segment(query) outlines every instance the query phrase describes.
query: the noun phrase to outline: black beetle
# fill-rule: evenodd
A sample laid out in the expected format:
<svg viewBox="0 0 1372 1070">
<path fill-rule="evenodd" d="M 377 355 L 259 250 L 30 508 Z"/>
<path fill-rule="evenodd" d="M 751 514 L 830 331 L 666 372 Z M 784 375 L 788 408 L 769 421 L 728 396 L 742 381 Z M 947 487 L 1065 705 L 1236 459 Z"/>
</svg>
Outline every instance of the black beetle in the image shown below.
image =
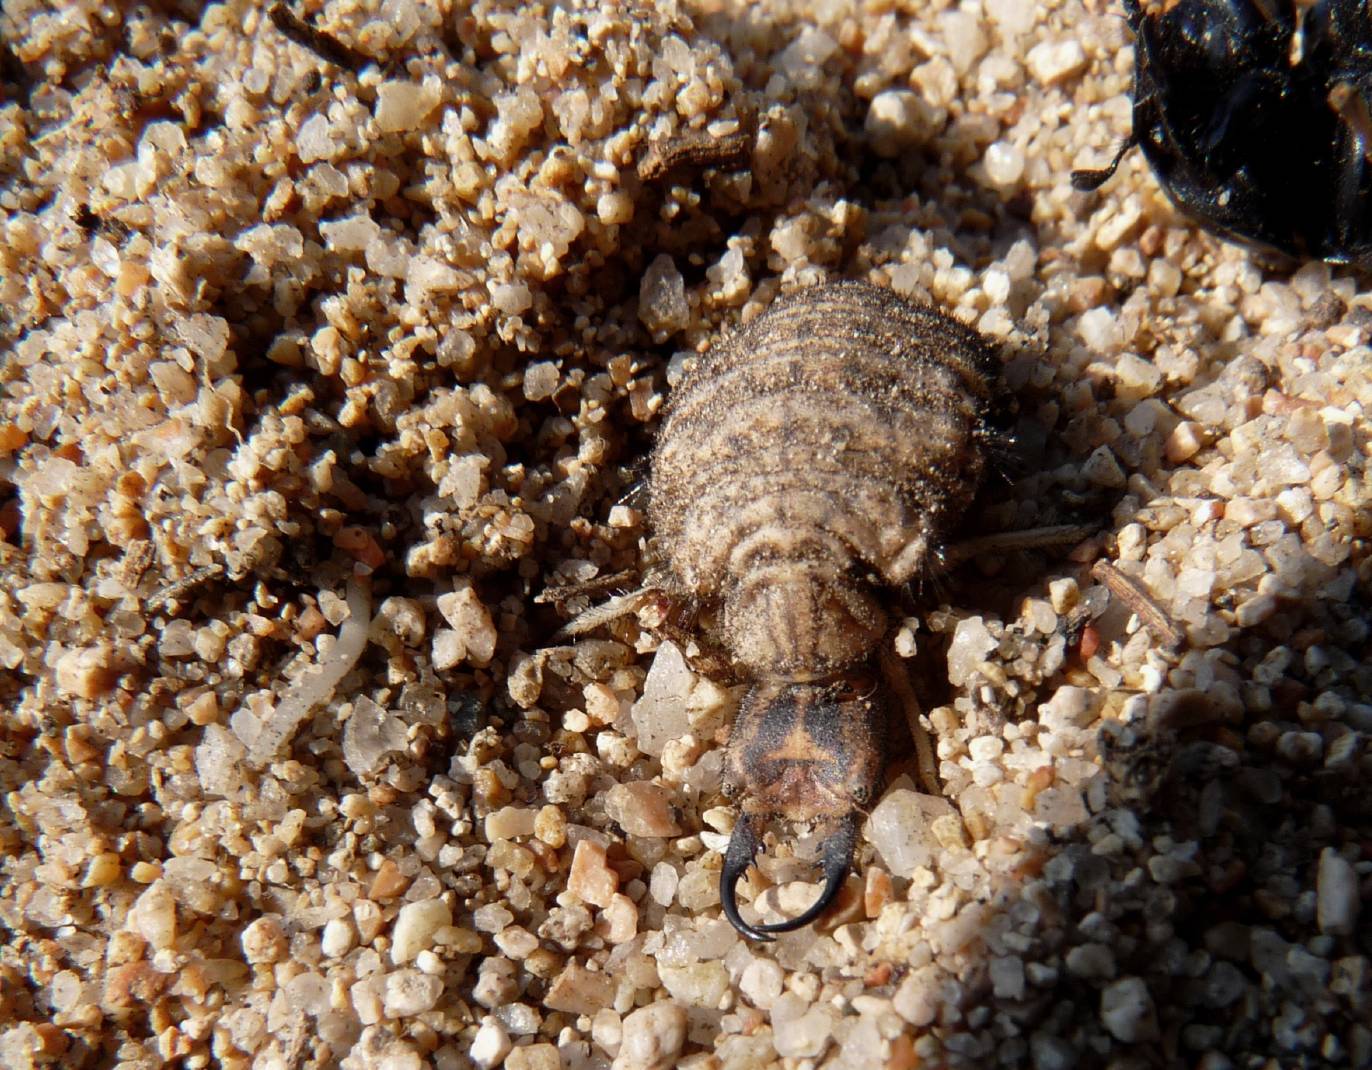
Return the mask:
<svg viewBox="0 0 1372 1070">
<path fill-rule="evenodd" d="M 1367 0 L 1123 0 L 1136 38 L 1132 137 L 1106 169 L 1073 172 L 1074 188 L 1092 191 L 1109 178 L 1129 145 L 1139 144 L 1164 189 L 1179 207 L 1222 235 L 1276 249 L 1293 256 L 1372 265 L 1372 223 L 1367 210 L 1372 146 L 1372 13 Z"/>
</svg>

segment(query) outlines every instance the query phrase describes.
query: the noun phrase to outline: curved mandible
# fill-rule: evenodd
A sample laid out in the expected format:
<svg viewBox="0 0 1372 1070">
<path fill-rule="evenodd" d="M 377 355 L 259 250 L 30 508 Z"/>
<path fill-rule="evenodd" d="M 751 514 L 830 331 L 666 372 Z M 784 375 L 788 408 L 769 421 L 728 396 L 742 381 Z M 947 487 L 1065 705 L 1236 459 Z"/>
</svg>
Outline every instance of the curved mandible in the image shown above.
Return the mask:
<svg viewBox="0 0 1372 1070">
<path fill-rule="evenodd" d="M 777 923 L 753 926 L 744 921 L 738 911 L 736 888 L 758 849 L 760 838 L 757 819 L 751 815 L 742 815 L 736 825 L 727 850 L 721 874 L 720 896 L 725 916 L 743 936 L 760 942 L 774 939 L 771 934 L 796 930 L 810 924 L 824 914 L 835 901 L 850 871 L 861 817 L 861 813 L 853 813 L 842 818 L 834 835 L 826 842 L 822 863 L 825 880 L 824 886 L 817 900 L 799 916 Z"/>
<path fill-rule="evenodd" d="M 722 908 L 726 917 L 739 933 L 747 938 L 765 942 L 773 939 L 764 932 L 747 924 L 740 915 L 736 897 L 737 885 L 751 864 L 760 844 L 759 820 L 753 815 L 741 814 L 736 823 L 725 856 L 721 872 L 720 893 Z"/>
</svg>

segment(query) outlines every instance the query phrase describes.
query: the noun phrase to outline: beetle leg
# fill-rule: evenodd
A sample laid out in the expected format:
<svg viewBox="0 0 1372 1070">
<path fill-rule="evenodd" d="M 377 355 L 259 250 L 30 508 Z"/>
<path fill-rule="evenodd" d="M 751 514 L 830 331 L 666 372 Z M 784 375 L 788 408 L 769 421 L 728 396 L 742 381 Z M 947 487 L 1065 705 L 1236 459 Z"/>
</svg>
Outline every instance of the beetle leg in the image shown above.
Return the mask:
<svg viewBox="0 0 1372 1070">
<path fill-rule="evenodd" d="M 1123 143 L 1112 160 L 1106 167 L 1098 169 L 1083 169 L 1075 170 L 1071 173 L 1070 180 L 1074 189 L 1083 192 L 1090 192 L 1096 190 L 1113 176 L 1124 156 L 1136 143 L 1136 136 L 1132 133 Z"/>
<path fill-rule="evenodd" d="M 1364 209 L 1362 196 L 1363 178 L 1367 164 L 1372 158 L 1372 118 L 1365 95 L 1347 81 L 1339 81 L 1328 93 L 1328 104 L 1339 116 L 1352 144 L 1346 160 L 1338 169 L 1337 202 L 1340 239 L 1346 240 L 1349 232 L 1360 233 L 1365 231 Z"/>
</svg>

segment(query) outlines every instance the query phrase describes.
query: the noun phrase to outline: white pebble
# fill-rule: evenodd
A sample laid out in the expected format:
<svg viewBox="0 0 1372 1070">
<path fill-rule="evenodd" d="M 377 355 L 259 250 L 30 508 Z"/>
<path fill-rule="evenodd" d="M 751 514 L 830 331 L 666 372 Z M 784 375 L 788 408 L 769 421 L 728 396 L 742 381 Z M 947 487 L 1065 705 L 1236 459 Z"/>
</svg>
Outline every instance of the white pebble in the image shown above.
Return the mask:
<svg viewBox="0 0 1372 1070">
<path fill-rule="evenodd" d="M 443 991 L 443 983 L 441 978 L 429 976 L 415 969 L 404 969 L 387 974 L 383 1002 L 385 1014 L 389 1017 L 396 1018 L 412 1016 L 433 1009 Z"/>
<path fill-rule="evenodd" d="M 1082 473 L 1089 482 L 1098 486 L 1110 488 L 1123 488 L 1126 483 L 1126 477 L 1109 446 L 1102 445 L 1095 450 L 1082 465 Z"/>
<path fill-rule="evenodd" d="M 248 962 L 262 964 L 278 961 L 285 956 L 287 948 L 287 937 L 279 919 L 269 915 L 256 919 L 243 930 L 240 940 L 244 955 Z M 145 893 L 135 905 L 134 911 L 138 911 L 149 893 Z M 158 885 L 154 885 L 150 892 Z"/>
<path fill-rule="evenodd" d="M 596 210 L 599 221 L 606 225 L 626 224 L 632 220 L 634 212 L 634 199 L 623 190 L 615 190 L 602 194 L 597 200 Z"/>
<path fill-rule="evenodd" d="M 1317 877 L 1317 920 L 1320 931 L 1334 935 L 1349 935 L 1353 933 L 1360 911 L 1359 882 L 1353 866 L 1332 847 L 1326 847 L 1320 855 Z"/>
<path fill-rule="evenodd" d="M 1069 577 L 1049 581 L 1049 593 L 1050 603 L 1055 613 L 1061 615 L 1067 613 L 1079 603 L 1080 590 L 1076 580 Z"/>
<path fill-rule="evenodd" d="M 974 63 L 985 54 L 987 47 L 986 37 L 981 27 L 981 19 L 972 13 L 954 10 L 943 15 L 940 21 L 948 56 L 956 72 L 960 75 L 967 73 Z"/>
<path fill-rule="evenodd" d="M 987 176 L 994 185 L 1004 188 L 1015 185 L 1023 176 L 1025 164 L 1024 153 L 1019 146 L 1002 140 L 995 142 L 988 146 L 983 157 L 983 163 Z"/>
<path fill-rule="evenodd" d="M 1079 317 L 1077 331 L 1083 342 L 1090 348 L 1099 353 L 1111 353 L 1119 348 L 1123 340 L 1123 333 L 1117 321 L 1116 315 L 1109 308 L 1099 307 L 1086 311 Z"/>
<path fill-rule="evenodd" d="M 468 1053 L 472 1061 L 482 1070 L 488 1070 L 500 1064 L 513 1046 L 506 1030 L 500 1020 L 488 1015 L 483 1021 L 474 1038 Z"/>
<path fill-rule="evenodd" d="M 296 134 L 295 143 L 296 151 L 303 163 L 310 163 L 333 156 L 337 148 L 333 138 L 333 130 L 328 118 L 322 113 L 316 113 L 305 120 Z"/>
<path fill-rule="evenodd" d="M 954 811 L 946 799 L 925 795 L 905 788 L 897 788 L 888 792 L 873 811 L 867 824 L 866 836 L 875 847 L 893 876 L 910 877 L 918 867 L 928 866 L 939 846 L 931 827 L 935 819 Z"/>
<path fill-rule="evenodd" d="M 507 806 L 488 814 L 485 819 L 484 830 L 487 841 L 492 842 L 497 839 L 511 839 L 533 835 L 537 811 L 531 808 Z"/>
<path fill-rule="evenodd" d="M 489 288 L 492 305 L 499 311 L 509 315 L 518 315 L 526 311 L 532 306 L 533 298 L 528 286 L 522 282 L 514 283 L 492 283 Z"/>
<path fill-rule="evenodd" d="M 377 101 L 375 113 L 376 127 L 383 132 L 401 132 L 414 129 L 421 125 L 439 101 L 439 93 L 436 87 L 404 81 L 394 80 L 381 83 L 377 88 Z"/>
<path fill-rule="evenodd" d="M 539 1011 L 525 1003 L 519 1002 L 507 1002 L 495 1009 L 509 1031 L 518 1036 L 531 1036 L 537 1032 L 542 1022 L 542 1016 Z"/>
<path fill-rule="evenodd" d="M 787 993 L 778 999 L 772 1008 L 773 1044 L 778 1054 L 785 1058 L 810 1059 L 822 1054 L 833 1036 L 834 1016 L 827 1007 L 816 1005 L 792 1018 L 786 1011 L 795 1012 L 787 1005 L 794 1003 L 804 1007 L 804 1002 L 792 993 Z"/>
<path fill-rule="evenodd" d="M 1091 694 L 1085 687 L 1075 687 L 1071 685 L 1064 685 L 1052 693 L 1052 698 L 1039 707 L 1039 723 L 1053 731 L 1061 731 L 1065 728 L 1083 728 L 1096 719 Z"/>
<path fill-rule="evenodd" d="M 663 985 L 673 998 L 684 1005 L 710 1009 L 716 1008 L 729 987 L 729 975 L 721 963 L 715 961 L 697 963 L 679 967 L 670 967 L 659 963 L 659 974 Z"/>
<path fill-rule="evenodd" d="M 370 775 L 379 769 L 386 755 L 403 750 L 406 743 L 406 725 L 400 718 L 364 695 L 355 700 L 352 714 L 345 723 L 342 744 L 344 761 L 353 772 L 360 776 Z"/>
<path fill-rule="evenodd" d="M 345 917 L 332 919 L 324 925 L 321 937 L 321 951 L 327 958 L 340 958 L 354 946 L 355 930 L 349 919 Z"/>
<path fill-rule="evenodd" d="M 685 1042 L 688 1022 L 686 1010 L 674 1003 L 669 1001 L 660 1001 L 637 1010 L 626 1017 L 622 1024 L 620 1049 L 612 1065 L 614 1070 L 662 1070 L 675 1065 L 677 1056 Z"/>
<path fill-rule="evenodd" d="M 1065 957 L 1065 963 L 1069 973 L 1074 976 L 1090 979 L 1107 979 L 1113 977 L 1116 972 L 1114 954 L 1108 946 L 1098 943 L 1088 943 L 1071 948 Z"/>
<path fill-rule="evenodd" d="M 1160 370 L 1153 364 L 1132 353 L 1123 353 L 1116 359 L 1115 370 L 1118 396 L 1131 400 L 1139 400 L 1155 394 L 1162 384 L 1163 376 Z"/>
<path fill-rule="evenodd" d="M 897 989 L 892 998 L 892 1006 L 898 1015 L 917 1028 L 923 1028 L 931 1024 L 937 1016 L 942 1002 L 941 981 L 944 975 L 935 967 L 927 966 L 915 970 L 908 975 Z"/>
<path fill-rule="evenodd" d="M 907 89 L 891 89 L 879 93 L 872 100 L 863 126 L 874 151 L 879 155 L 890 158 L 896 157 L 928 139 L 934 131 L 935 113 L 919 95 Z"/>
<path fill-rule="evenodd" d="M 982 617 L 970 617 L 958 622 L 948 653 L 948 680 L 955 686 L 964 686 L 997 644 L 997 640 L 990 634 Z"/>
<path fill-rule="evenodd" d="M 539 401 L 552 396 L 556 391 L 559 381 L 559 369 L 554 361 L 544 361 L 531 364 L 525 369 L 523 383 L 524 396 L 531 401 Z"/>
<path fill-rule="evenodd" d="M 791 81 L 804 85 L 814 84 L 819 78 L 824 63 L 840 46 L 830 35 L 814 27 L 806 27 L 779 55 L 774 65 L 787 75 Z"/>
<path fill-rule="evenodd" d="M 435 934 L 439 929 L 452 924 L 451 910 L 444 900 L 436 898 L 407 904 L 401 908 L 396 918 L 392 934 L 391 959 L 397 965 L 409 962 L 422 950 L 432 945 Z"/>
<path fill-rule="evenodd" d="M 1000 757 L 1004 749 L 1004 742 L 998 736 L 979 736 L 971 740 L 968 745 L 970 755 L 976 761 L 992 761 Z"/>
<path fill-rule="evenodd" d="M 499 94 L 493 99 L 499 116 L 490 129 L 488 144 L 498 160 L 509 160 L 515 150 L 522 146 L 530 133 L 540 126 L 544 119 L 541 99 L 530 86 L 520 86 L 515 91 Z"/>
<path fill-rule="evenodd" d="M 1080 72 L 1086 67 L 1086 56 L 1081 44 L 1073 38 L 1059 41 L 1044 41 L 1034 46 L 1026 57 L 1026 64 L 1032 76 L 1043 85 L 1050 85 Z"/>
<path fill-rule="evenodd" d="M 431 653 L 431 658 L 434 669 L 444 671 L 461 663 L 465 654 L 465 647 L 455 631 L 444 628 L 435 630 Z"/>
<path fill-rule="evenodd" d="M 1145 982 L 1139 977 L 1125 977 L 1102 990 L 1100 1015 L 1103 1026 L 1117 1039 L 1125 1043 L 1137 1043 L 1151 1038 L 1156 1035 L 1156 1023 L 1152 999 Z"/>
<path fill-rule="evenodd" d="M 416 256 L 407 264 L 406 282 L 419 293 L 452 292 L 464 287 L 463 275 L 450 265 L 427 256 Z"/>
<path fill-rule="evenodd" d="M 380 236 L 381 226 L 364 213 L 333 221 L 320 221 L 319 230 L 330 250 L 341 252 L 358 252 L 366 249 L 369 244 Z"/>
<path fill-rule="evenodd" d="M 1024 962 L 1018 957 L 997 957 L 990 960 L 988 972 L 991 980 L 995 997 L 1016 1000 L 1023 998 L 1025 984 Z"/>
<path fill-rule="evenodd" d="M 1007 271 L 999 267 L 987 269 L 982 279 L 982 288 L 988 299 L 994 305 L 1002 305 L 1008 300 L 1011 288 L 1011 280 Z"/>
<path fill-rule="evenodd" d="M 754 959 L 745 969 L 739 983 L 740 992 L 756 1007 L 763 1010 L 769 1010 L 781 992 L 784 975 L 782 968 L 775 960 L 768 958 Z"/>
<path fill-rule="evenodd" d="M 637 747 L 645 753 L 659 758 L 668 741 L 680 738 L 691 730 L 685 702 L 695 682 L 695 674 L 691 672 L 680 650 L 672 642 L 664 642 L 659 646 L 645 680 L 642 696 L 632 707 L 631 716 L 637 731 Z"/>
<path fill-rule="evenodd" d="M 499 903 L 491 903 L 478 908 L 473 912 L 473 925 L 479 931 L 493 933 L 501 931 L 513 922 L 514 916 L 506 907 Z"/>
<path fill-rule="evenodd" d="M 538 948 L 539 944 L 538 938 L 521 926 L 509 926 L 493 936 L 498 949 L 507 957 L 513 960 L 520 961 L 526 958 Z"/>
<path fill-rule="evenodd" d="M 285 984 L 282 990 L 293 1009 L 298 1013 L 315 1017 L 329 1010 L 331 986 L 321 974 L 308 971 L 297 975 Z"/>
<path fill-rule="evenodd" d="M 664 907 L 671 905 L 675 897 L 679 880 L 679 875 L 675 867 L 669 863 L 664 861 L 656 864 L 652 871 L 649 884 L 649 893 L 653 901 Z"/>
<path fill-rule="evenodd" d="M 1163 297 L 1173 297 L 1178 293 L 1183 279 L 1181 271 L 1168 260 L 1160 258 L 1151 261 L 1148 268 L 1147 279 L 1149 288 Z"/>
<path fill-rule="evenodd" d="M 478 666 L 483 666 L 489 663 L 493 655 L 497 638 L 497 632 L 489 611 L 482 603 L 474 590 L 469 586 L 438 596 L 436 602 L 440 613 L 450 625 L 462 650 L 461 657 Z"/>
<path fill-rule="evenodd" d="M 1038 9 L 1036 5 L 1019 0 L 986 0 L 984 6 L 988 14 L 1006 37 L 1017 36 L 1026 32 L 1034 25 Z"/>
<path fill-rule="evenodd" d="M 591 1035 L 593 1043 L 605 1051 L 612 1054 L 618 1051 L 622 1034 L 622 1022 L 619 1014 L 609 1008 L 604 1008 L 595 1014 L 592 1021 Z"/>
<path fill-rule="evenodd" d="M 686 327 L 690 318 L 690 308 L 685 295 L 684 281 L 671 256 L 664 253 L 658 255 L 649 265 L 642 278 L 639 299 L 639 318 L 657 340 L 663 340 Z"/>
</svg>

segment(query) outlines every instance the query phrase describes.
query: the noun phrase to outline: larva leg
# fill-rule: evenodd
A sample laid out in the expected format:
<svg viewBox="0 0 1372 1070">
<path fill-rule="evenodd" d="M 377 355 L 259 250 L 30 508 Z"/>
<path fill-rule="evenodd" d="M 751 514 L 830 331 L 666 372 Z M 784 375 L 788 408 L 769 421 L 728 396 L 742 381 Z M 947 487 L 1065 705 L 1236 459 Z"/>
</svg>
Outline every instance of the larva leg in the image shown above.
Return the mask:
<svg viewBox="0 0 1372 1070">
<path fill-rule="evenodd" d="M 644 608 L 667 599 L 666 593 L 659 588 L 645 588 L 634 592 L 614 597 L 605 602 L 587 609 L 562 626 L 555 635 L 555 639 L 569 638 L 582 635 L 622 617 L 635 615 Z"/>
<path fill-rule="evenodd" d="M 605 575 L 597 576 L 587 580 L 560 585 L 549 585 L 535 597 L 535 601 L 542 603 L 549 603 L 560 606 L 574 597 L 599 595 L 630 586 L 639 581 L 641 574 L 633 569 Z M 651 583 L 642 589 L 647 591 Z"/>
<path fill-rule="evenodd" d="M 1101 530 L 1098 525 L 1055 525 L 1017 531 L 1001 532 L 972 538 L 944 548 L 940 555 L 944 565 L 951 567 L 985 554 L 1003 553 L 1077 543 L 1098 534 Z"/>
<path fill-rule="evenodd" d="M 659 638 L 668 639 L 685 652 L 689 666 L 693 671 L 725 686 L 735 682 L 736 674 L 730 657 L 722 647 L 692 632 L 669 618 L 652 630 Z"/>
<path fill-rule="evenodd" d="M 663 588 L 651 586 L 626 594 L 617 596 L 584 611 L 562 626 L 551 638 L 559 642 L 578 637 L 626 616 L 635 616 L 650 608 L 654 611 L 648 619 L 641 619 L 640 624 L 661 640 L 669 640 L 683 651 L 693 671 L 729 683 L 734 675 L 731 660 L 724 649 L 692 631 L 694 608 L 677 601 Z M 560 587 L 559 594 L 572 589 Z M 574 594 L 588 593 L 578 588 Z"/>
<path fill-rule="evenodd" d="M 916 772 L 920 785 L 927 794 L 941 795 L 942 791 L 937 774 L 937 760 L 932 738 L 921 722 L 922 708 L 911 684 L 904 664 L 888 643 L 881 646 L 880 663 L 883 679 L 890 694 L 902 709 L 916 752 Z"/>
</svg>

